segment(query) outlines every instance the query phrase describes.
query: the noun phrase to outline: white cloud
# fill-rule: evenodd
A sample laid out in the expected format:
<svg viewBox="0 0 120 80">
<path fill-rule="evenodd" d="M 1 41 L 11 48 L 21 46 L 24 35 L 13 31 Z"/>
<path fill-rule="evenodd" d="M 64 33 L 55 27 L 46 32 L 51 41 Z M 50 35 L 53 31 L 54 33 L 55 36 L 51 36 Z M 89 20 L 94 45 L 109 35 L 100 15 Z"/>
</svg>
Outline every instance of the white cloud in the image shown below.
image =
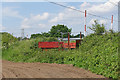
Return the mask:
<svg viewBox="0 0 120 80">
<path fill-rule="evenodd" d="M 43 26 L 41 23 L 43 22 L 43 21 L 48 19 L 49 15 L 50 14 L 46 12 L 41 15 L 40 14 L 36 15 L 30 15 L 30 17 L 28 18 L 24 18 L 23 22 L 22 20 L 21 28 L 36 28 L 34 27 L 38 28 L 42 28 L 40 26 L 44 27 Z M 44 26 L 45 28 L 45 25 Z"/>
<path fill-rule="evenodd" d="M 104 14 L 104 15 L 108 13 L 112 13 L 117 10 L 117 9 L 116 5 L 111 4 L 111 1 L 113 3 L 117 3 L 119 1 L 120 1 L 120 0 L 110 0 L 108 1 L 107 2 L 95 5 L 93 5 L 87 2 L 85 2 L 80 6 L 81 10 L 83 10 L 84 12 L 85 8 L 88 12 L 88 13 L 99 14 L 99 15 Z"/>
<path fill-rule="evenodd" d="M 28 21 L 28 18 L 24 18 L 23 22 L 24 20 L 24 22 Z"/>
<path fill-rule="evenodd" d="M 88 25 L 92 26 L 90 25 L 95 24 L 94 21 L 98 19 L 91 19 Z"/>
<path fill-rule="evenodd" d="M 2 9 L 2 12 L 3 16 L 6 16 L 9 17 L 7 16 L 12 17 L 23 18 L 19 13 L 18 11 L 13 10 L 13 8 L 7 7 L 6 7 Z"/>
<path fill-rule="evenodd" d="M 1 23 L 0 26 L 0 31 L 2 31 L 6 29 L 6 27 L 4 27 Z"/>
<path fill-rule="evenodd" d="M 42 14 L 44 15 L 37 14 L 39 15 L 33 16 L 32 14 L 31 18 L 34 20 L 46 20 L 48 18 L 49 14 L 46 12 L 44 13 Z"/>
<path fill-rule="evenodd" d="M 111 2 L 118 3 L 120 0 L 108 0 Z"/>
<path fill-rule="evenodd" d="M 99 20 L 99 21 L 96 19 L 91 19 L 88 25 L 91 26 L 92 24 L 96 24 L 93 22 L 96 20 L 98 21 L 98 23 L 106 25 L 107 24 L 107 20 L 103 19 Z"/>
<path fill-rule="evenodd" d="M 79 6 L 82 8 L 86 8 L 91 7 L 91 4 L 87 2 L 85 2 Z"/>
<path fill-rule="evenodd" d="M 107 24 L 107 20 L 104 19 L 99 21 L 101 25 L 102 24 Z"/>
<path fill-rule="evenodd" d="M 24 29 L 25 28 L 29 28 L 33 27 L 31 28 L 37 27 L 41 28 L 41 30 L 46 28 L 47 27 L 48 29 L 48 26 L 51 27 L 50 25 L 61 24 L 66 24 L 67 26 L 71 26 L 68 28 L 72 28 L 76 31 L 77 31 L 79 27 L 79 30 L 84 31 L 84 13 L 81 13 L 70 9 L 66 9 L 66 7 L 63 11 L 58 13 L 54 15 L 48 13 L 44 13 L 41 15 L 42 14 L 35 15 L 31 15 L 29 18 L 25 18 L 22 23 Z M 98 3 L 96 4 L 85 2 L 82 4 L 80 6 L 78 10 L 84 11 L 86 9 L 88 13 L 92 13 L 97 15 L 100 16 L 104 16 L 102 15 L 109 17 L 107 16 L 112 15 L 112 12 L 116 12 L 117 10 L 116 6 L 107 1 L 108 2 L 102 3 Z M 87 25 L 90 26 L 93 24 L 94 24 L 94 20 L 96 20 L 97 19 L 101 25 L 103 22 L 103 24 L 107 24 L 107 21 L 103 19 L 101 19 L 97 17 L 95 17 L 88 15 L 87 20 Z M 76 7 L 75 6 L 71 6 L 71 8 L 76 9 Z M 112 2 L 114 1 L 110 0 L 108 0 Z M 44 21 L 46 22 L 43 22 Z M 75 27 L 77 28 L 74 28 Z"/>
<path fill-rule="evenodd" d="M 22 28 L 30 28 L 32 27 L 26 24 L 22 24 L 21 27 Z"/>
<path fill-rule="evenodd" d="M 39 24 L 37 25 L 41 28 L 45 28 L 47 26 L 44 24 Z"/>
<path fill-rule="evenodd" d="M 88 8 L 88 11 L 92 12 L 93 14 L 93 12 L 96 13 L 106 13 L 110 12 L 114 10 L 114 6 L 108 2 L 103 4 L 98 5 L 94 5 L 90 8 Z"/>
<path fill-rule="evenodd" d="M 63 19 L 64 13 L 59 13 L 58 16 L 50 20 L 49 22 L 54 23 L 55 23 Z"/>
<path fill-rule="evenodd" d="M 114 11 L 115 13 L 117 10 L 116 6 L 110 3 L 110 1 L 113 2 L 117 2 L 118 0 L 113 1 L 111 0 L 108 1 L 104 3 L 94 4 L 86 2 L 85 2 L 82 4 L 81 4 L 79 9 L 77 10 L 84 11 L 86 8 L 87 12 L 87 13 L 91 13 L 99 16 L 105 16 L 112 15 Z M 77 20 L 83 20 L 81 21 L 83 25 L 84 23 L 83 24 L 84 20 L 84 14 L 82 13 L 80 13 L 76 11 L 69 9 L 64 9 L 63 12 L 57 14 L 59 15 L 55 16 L 53 16 L 55 17 L 48 22 L 54 23 L 61 22 L 61 21 L 66 22 L 70 22 L 68 23 L 73 25 L 76 24 L 80 24 L 80 22 L 78 21 L 71 21 L 76 19 Z M 101 20 L 100 23 L 102 23 L 106 24 L 106 21 L 105 20 Z M 89 18 L 93 18 L 93 16 L 88 15 Z M 76 9 L 74 6 L 71 6 L 71 8 Z M 92 21 L 90 21 L 90 24 L 94 22 Z M 99 19 L 97 16 L 96 19 Z M 91 20 L 89 19 L 87 18 L 87 20 Z M 111 19 L 111 16 L 110 17 Z"/>
</svg>

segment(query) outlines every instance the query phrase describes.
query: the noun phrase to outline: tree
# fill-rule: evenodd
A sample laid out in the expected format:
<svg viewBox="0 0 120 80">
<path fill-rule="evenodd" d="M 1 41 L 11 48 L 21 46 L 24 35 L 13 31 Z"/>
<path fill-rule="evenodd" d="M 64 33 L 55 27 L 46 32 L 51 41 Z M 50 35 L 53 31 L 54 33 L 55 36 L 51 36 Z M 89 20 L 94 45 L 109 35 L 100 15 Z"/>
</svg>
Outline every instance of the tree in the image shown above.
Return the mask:
<svg viewBox="0 0 120 80">
<path fill-rule="evenodd" d="M 41 34 L 37 33 L 39 34 L 33 34 L 32 33 L 31 38 L 35 38 L 40 37 L 43 35 Z"/>
<path fill-rule="evenodd" d="M 0 34 L 2 38 L 3 39 L 0 39 L 2 46 L 4 46 L 5 50 L 6 49 L 10 46 L 15 42 L 19 40 L 11 34 L 6 32 L 1 32 Z"/>
<path fill-rule="evenodd" d="M 61 37 L 61 33 L 66 33 L 66 34 L 63 34 L 63 37 L 67 37 L 69 35 L 67 33 L 70 32 L 71 32 L 72 29 L 69 29 L 67 26 L 63 25 L 59 25 L 59 24 L 56 26 L 52 26 L 52 27 L 49 32 L 51 37 Z"/>
<path fill-rule="evenodd" d="M 42 36 L 46 37 L 50 37 L 50 34 L 45 32 L 44 33 L 43 31 Z"/>
<path fill-rule="evenodd" d="M 80 38 L 80 34 L 78 34 L 73 37 L 75 38 Z M 84 36 L 84 34 L 81 34 L 82 39 Z"/>
<path fill-rule="evenodd" d="M 94 31 L 95 34 L 100 35 L 105 32 L 105 28 L 104 24 L 102 24 L 100 25 L 96 19 L 94 22 L 96 24 L 92 24 L 92 29 L 90 26 L 89 28 L 93 31 Z"/>
</svg>

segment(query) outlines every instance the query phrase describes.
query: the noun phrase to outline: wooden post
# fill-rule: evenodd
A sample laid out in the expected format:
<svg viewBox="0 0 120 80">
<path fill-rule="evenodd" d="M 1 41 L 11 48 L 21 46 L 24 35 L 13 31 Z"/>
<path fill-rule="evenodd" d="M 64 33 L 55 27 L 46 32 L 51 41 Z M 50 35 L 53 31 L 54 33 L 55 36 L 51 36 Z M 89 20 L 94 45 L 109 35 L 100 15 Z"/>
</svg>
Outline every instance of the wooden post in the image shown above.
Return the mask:
<svg viewBox="0 0 120 80">
<path fill-rule="evenodd" d="M 70 39 L 69 41 L 70 36 L 68 31 L 68 50 L 70 48 L 69 43 Z"/>
<path fill-rule="evenodd" d="M 80 31 L 80 41 L 82 38 L 81 32 Z"/>
</svg>

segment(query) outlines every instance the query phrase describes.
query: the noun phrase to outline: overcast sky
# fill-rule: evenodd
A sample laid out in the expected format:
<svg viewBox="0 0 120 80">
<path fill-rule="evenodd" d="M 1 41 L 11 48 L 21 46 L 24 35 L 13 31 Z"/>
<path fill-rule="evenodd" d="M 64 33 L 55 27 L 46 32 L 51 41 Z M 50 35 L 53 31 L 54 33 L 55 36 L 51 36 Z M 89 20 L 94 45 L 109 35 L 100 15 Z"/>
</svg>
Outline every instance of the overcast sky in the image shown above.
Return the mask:
<svg viewBox="0 0 120 80">
<path fill-rule="evenodd" d="M 80 32 L 84 32 L 84 13 L 80 13 L 80 12 L 69 9 L 53 4 L 43 1 L 45 2 L 16 2 L 13 0 L 9 0 L 9 2 L 6 0 L 1 3 L 0 4 L 1 6 L 2 4 L 0 11 L 1 13 L 0 17 L 2 17 L 2 20 L 0 20 L 0 27 L 3 29 L 0 29 L 0 31 L 5 32 L 13 33 L 15 37 L 16 36 L 21 36 L 21 29 L 24 28 L 25 32 L 25 36 L 27 35 L 31 36 L 30 35 L 34 33 L 48 32 L 53 25 L 62 24 L 66 25 L 67 26 L 72 29 L 73 34 L 76 34 Z M 114 20 L 118 20 L 118 11 L 117 2 L 120 0 L 105 0 L 102 2 L 98 2 L 98 0 L 94 0 L 94 2 L 91 2 L 86 0 L 83 2 L 57 2 L 57 3 L 68 6 L 72 8 L 77 9 L 83 11 L 87 10 L 87 13 L 92 13 L 92 14 L 104 17 L 111 19 L 111 16 L 114 15 Z M 89 33 L 91 32 L 88 28 L 89 26 L 90 28 L 94 20 L 97 19 L 102 25 L 102 23 L 105 24 L 106 27 L 104 27 L 108 30 L 110 29 L 111 21 L 112 20 L 107 20 L 102 18 L 96 17 L 89 15 L 87 15 L 87 32 Z M 114 21 L 113 28 L 116 31 L 118 31 L 118 22 L 116 21 Z M 53 1 L 55 0 L 51 0 Z M 10 2 L 11 1 L 13 2 Z"/>
</svg>

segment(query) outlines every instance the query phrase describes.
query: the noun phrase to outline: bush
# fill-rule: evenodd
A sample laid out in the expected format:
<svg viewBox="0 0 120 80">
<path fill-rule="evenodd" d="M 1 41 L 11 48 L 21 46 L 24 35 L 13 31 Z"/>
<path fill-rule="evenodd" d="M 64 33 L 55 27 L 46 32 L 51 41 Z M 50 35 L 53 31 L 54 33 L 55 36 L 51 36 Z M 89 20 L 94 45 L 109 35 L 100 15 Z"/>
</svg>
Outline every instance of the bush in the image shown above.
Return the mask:
<svg viewBox="0 0 120 80">
<path fill-rule="evenodd" d="M 104 24 L 100 25 L 96 19 L 94 22 L 96 24 L 92 24 L 92 28 L 90 26 L 89 29 L 91 29 L 93 31 L 94 31 L 95 34 L 100 35 L 105 32 L 105 28 Z"/>
<path fill-rule="evenodd" d="M 109 34 L 100 35 L 92 34 L 88 36 L 85 37 L 82 42 L 79 48 L 80 49 L 69 50 L 59 51 L 56 49 L 49 50 L 47 51 L 43 51 L 40 49 L 36 47 L 37 43 L 40 41 L 50 41 L 55 39 L 53 38 L 39 38 L 28 40 L 24 40 L 16 43 L 11 46 L 6 50 L 4 50 L 2 54 L 3 54 L 3 59 L 6 59 L 11 61 L 20 62 L 33 62 L 50 63 L 67 64 L 71 64 L 78 67 L 86 69 L 92 71 L 92 72 L 97 74 L 104 75 L 104 76 L 109 78 L 118 79 L 118 54 L 117 52 L 118 48 L 118 44 L 119 34 L 117 33 L 107 33 Z"/>
</svg>

